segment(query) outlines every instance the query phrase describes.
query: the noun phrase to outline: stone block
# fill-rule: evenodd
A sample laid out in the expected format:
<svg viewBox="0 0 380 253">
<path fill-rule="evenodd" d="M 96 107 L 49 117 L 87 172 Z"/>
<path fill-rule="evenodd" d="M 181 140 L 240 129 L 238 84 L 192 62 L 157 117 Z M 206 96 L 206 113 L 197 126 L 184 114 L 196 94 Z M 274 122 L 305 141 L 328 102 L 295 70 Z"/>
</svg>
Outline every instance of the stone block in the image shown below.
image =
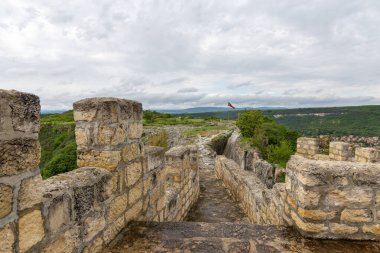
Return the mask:
<svg viewBox="0 0 380 253">
<path fill-rule="evenodd" d="M 40 187 L 44 184 L 43 183 L 41 175 L 37 175 L 23 180 L 21 184 L 18 199 L 19 210 L 24 210 L 28 208 L 30 208 L 37 204 L 42 202 L 42 197 L 43 189 Z"/>
<path fill-rule="evenodd" d="M 369 189 L 364 189 L 360 187 L 354 187 L 354 188 L 343 190 L 334 190 L 328 193 L 327 198 L 328 204 L 332 206 L 341 206 L 350 207 L 348 206 L 357 207 L 363 207 L 368 206 L 371 204 L 372 196 L 372 191 Z"/>
<path fill-rule="evenodd" d="M 138 143 L 132 143 L 125 146 L 122 151 L 122 156 L 123 160 L 127 163 L 140 157 L 142 152 L 141 151 L 140 144 Z"/>
<path fill-rule="evenodd" d="M 31 212 L 20 217 L 19 222 L 19 242 L 20 252 L 25 252 L 43 239 L 45 235 L 44 231 L 43 220 L 42 215 L 40 210 L 35 210 Z"/>
<path fill-rule="evenodd" d="M 311 223 L 305 222 L 300 218 L 298 216 L 295 212 L 292 211 L 291 213 L 291 217 L 297 227 L 301 230 L 305 232 L 312 233 L 321 233 L 326 231 L 329 229 L 322 223 Z"/>
<path fill-rule="evenodd" d="M 346 161 L 349 159 L 350 155 L 350 146 L 348 143 L 340 142 L 330 142 L 329 151 L 329 156 L 331 160 Z"/>
<path fill-rule="evenodd" d="M 13 187 L 5 184 L 0 184 L 0 219 L 3 218 L 8 215 L 12 212 L 13 204 Z"/>
<path fill-rule="evenodd" d="M 307 186 L 311 187 L 321 185 L 322 185 L 326 182 L 321 181 L 316 175 L 301 174 L 297 174 L 296 179 L 304 185 Z"/>
<path fill-rule="evenodd" d="M 10 224 L 6 224 L 3 228 L 0 228 L 0 252 L 5 253 L 12 253 L 14 252 L 15 236 Z"/>
<path fill-rule="evenodd" d="M 52 233 L 56 233 L 62 228 L 67 225 L 69 225 L 71 221 L 72 211 L 71 200 L 69 196 L 64 195 L 58 197 L 53 200 L 48 209 L 48 222 L 49 231 Z"/>
<path fill-rule="evenodd" d="M 341 221 L 352 222 L 372 222 L 373 220 L 372 214 L 371 210 L 367 209 L 344 209 L 341 214 Z"/>
<path fill-rule="evenodd" d="M 355 153 L 355 160 L 358 162 L 370 162 L 372 163 L 377 161 L 379 157 L 379 152 L 377 149 L 373 148 L 363 148 L 359 147 L 361 148 L 356 148 Z"/>
<path fill-rule="evenodd" d="M 110 204 L 110 208 L 108 217 L 108 221 L 111 222 L 115 220 L 122 215 L 125 211 L 128 205 L 128 194 L 123 194 L 123 195 L 116 197 Z"/>
<path fill-rule="evenodd" d="M 127 137 L 130 139 L 140 139 L 142 135 L 143 131 L 143 126 L 142 122 L 130 122 L 128 125 Z"/>
<path fill-rule="evenodd" d="M 122 216 L 108 226 L 106 230 L 104 231 L 103 238 L 105 245 L 108 245 L 121 231 L 125 226 L 125 221 L 124 216 Z"/>
<path fill-rule="evenodd" d="M 94 209 L 95 193 L 94 189 L 94 185 L 90 185 L 90 186 L 85 185 L 83 186 L 74 188 L 74 204 L 75 220 L 78 221 L 82 220 L 82 218 L 86 216 L 88 213 Z"/>
<path fill-rule="evenodd" d="M 133 187 L 129 190 L 129 205 L 133 204 L 134 203 L 139 199 L 142 197 L 143 189 L 143 185 L 142 180 L 139 182 Z"/>
<path fill-rule="evenodd" d="M 367 224 L 363 226 L 362 229 L 364 233 L 368 233 L 378 236 L 380 236 L 380 224 Z"/>
<path fill-rule="evenodd" d="M 126 127 L 122 124 L 119 124 L 115 125 L 103 125 L 99 127 L 97 140 L 97 144 L 104 145 L 117 145 L 126 141 Z"/>
<path fill-rule="evenodd" d="M 340 235 L 348 235 L 353 234 L 357 232 L 358 232 L 358 228 L 356 227 L 343 224 L 335 223 L 331 223 L 330 225 L 330 229 L 332 233 Z"/>
<path fill-rule="evenodd" d="M 142 164 L 140 161 L 129 164 L 128 164 L 126 168 L 126 172 L 127 186 L 129 187 L 133 185 L 142 178 L 142 172 L 143 174 L 142 168 Z"/>
<path fill-rule="evenodd" d="M 121 159 L 121 152 L 119 151 L 98 151 L 92 150 L 90 151 L 78 151 L 78 155 L 77 162 L 78 167 L 89 167 L 91 166 L 98 167 L 106 169 L 110 171 L 115 171 Z"/>
<path fill-rule="evenodd" d="M 77 126 L 75 129 L 76 144 L 79 146 L 82 146 L 91 144 L 90 141 L 91 138 L 89 129 L 87 128 L 82 128 Z"/>
<path fill-rule="evenodd" d="M 136 220 L 139 216 L 142 210 L 143 201 L 141 200 L 138 201 L 138 202 L 133 205 L 133 206 L 129 208 L 125 214 L 125 218 L 126 222 L 128 222 L 132 220 Z"/>
<path fill-rule="evenodd" d="M 39 123 L 40 117 L 40 102 L 38 97 L 32 94 L 19 92 L 14 90 L 9 91 L 0 89 L 0 138 L 2 139 L 11 138 L 22 135 L 24 137 L 34 137 L 34 139 L 37 139 L 40 125 Z"/>
<path fill-rule="evenodd" d="M 298 209 L 298 213 L 301 217 L 305 219 L 318 220 L 329 220 L 335 218 L 337 215 L 337 211 L 332 211 L 314 210 L 307 210 L 300 207 Z"/>
<path fill-rule="evenodd" d="M 85 230 L 84 228 L 85 241 L 89 242 L 90 241 L 100 232 L 105 228 L 106 222 L 104 217 L 102 216 L 98 215 L 94 217 L 87 217 L 84 222 L 84 224 Z"/>
<path fill-rule="evenodd" d="M 80 231 L 78 227 L 72 227 L 71 229 L 65 232 L 65 233 L 58 237 L 58 239 L 44 247 L 42 251 L 42 253 L 50 253 L 54 252 L 55 253 L 71 253 L 75 252 L 79 245 Z"/>
<path fill-rule="evenodd" d="M 300 206 L 305 207 L 309 207 L 318 206 L 319 201 L 320 197 L 321 196 L 319 192 L 305 190 L 303 187 L 298 187 L 298 191 L 296 193 L 296 199 L 297 199 Z"/>
<path fill-rule="evenodd" d="M 40 154 L 41 150 L 40 145 L 38 140 L 30 138 L 17 138 L 19 139 L 5 140 L 0 140 L 0 154 L 2 154 L 0 157 L 0 177 L 5 176 L 9 176 L 18 174 L 24 172 L 37 170 L 40 162 Z"/>
</svg>

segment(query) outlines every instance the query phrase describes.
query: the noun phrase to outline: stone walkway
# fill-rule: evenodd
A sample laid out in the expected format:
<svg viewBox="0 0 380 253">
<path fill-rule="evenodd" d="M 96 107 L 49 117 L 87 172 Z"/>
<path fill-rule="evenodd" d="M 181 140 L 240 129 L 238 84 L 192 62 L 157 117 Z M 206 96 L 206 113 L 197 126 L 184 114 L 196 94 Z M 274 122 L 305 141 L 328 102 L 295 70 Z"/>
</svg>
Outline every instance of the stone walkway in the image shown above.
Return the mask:
<svg viewBox="0 0 380 253">
<path fill-rule="evenodd" d="M 244 213 L 237 203 L 230 196 L 220 180 L 216 176 L 214 170 L 214 153 L 205 145 L 209 142 L 210 138 L 204 137 L 200 137 L 197 142 L 199 152 L 200 164 L 200 195 L 197 203 L 193 206 L 185 220 L 185 221 L 202 222 L 226 222 L 249 223 L 248 217 Z"/>
</svg>

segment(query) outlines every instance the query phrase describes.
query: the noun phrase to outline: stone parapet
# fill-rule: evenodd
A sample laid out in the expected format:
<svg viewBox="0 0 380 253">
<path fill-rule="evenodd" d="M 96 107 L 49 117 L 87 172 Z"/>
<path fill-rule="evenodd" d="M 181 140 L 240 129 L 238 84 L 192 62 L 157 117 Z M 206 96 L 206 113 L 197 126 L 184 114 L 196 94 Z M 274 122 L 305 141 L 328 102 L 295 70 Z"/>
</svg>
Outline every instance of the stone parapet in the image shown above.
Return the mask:
<svg viewBox="0 0 380 253">
<path fill-rule="evenodd" d="M 162 148 L 154 147 L 144 148 L 140 139 L 142 131 L 142 108 L 140 103 L 123 99 L 105 98 L 85 99 L 74 104 L 74 115 L 76 122 L 76 137 L 79 169 L 52 177 L 43 181 L 38 167 L 40 158 L 40 148 L 38 140 L 40 107 L 38 97 L 24 93 L 0 90 L 0 252 L 68 252 L 101 252 L 132 220 L 163 221 L 175 221 L 182 220 L 199 195 L 199 180 L 197 158 L 197 149 L 193 146 L 180 147 L 165 153 Z M 169 177 L 176 182 L 176 187 L 165 180 Z"/>
<path fill-rule="evenodd" d="M 300 233 L 307 237 L 317 238 L 340 239 L 367 240 L 379 240 L 380 202 L 380 163 L 354 163 L 347 161 L 322 161 L 306 159 L 300 156 L 294 155 L 287 164 L 286 188 L 287 198 L 285 205 L 285 213 Z"/>
<path fill-rule="evenodd" d="M 355 149 L 355 161 L 360 162 L 369 162 L 371 163 L 378 162 L 380 158 L 379 152 L 377 149 L 373 148 L 361 148 L 361 147 Z"/>
<path fill-rule="evenodd" d="M 319 140 L 316 138 L 312 138 L 302 137 L 297 139 L 297 154 L 301 155 L 308 158 L 314 158 L 315 155 L 319 153 Z"/>
<path fill-rule="evenodd" d="M 282 183 L 278 183 L 274 185 L 273 189 L 268 189 L 255 174 L 249 171 L 242 170 L 236 162 L 223 156 L 217 156 L 215 162 L 215 171 L 218 178 L 222 180 L 224 185 L 232 195 L 241 205 L 251 222 L 255 224 L 263 224 L 284 225 L 288 224 L 284 218 L 283 204 L 286 198 L 285 185 Z"/>
</svg>

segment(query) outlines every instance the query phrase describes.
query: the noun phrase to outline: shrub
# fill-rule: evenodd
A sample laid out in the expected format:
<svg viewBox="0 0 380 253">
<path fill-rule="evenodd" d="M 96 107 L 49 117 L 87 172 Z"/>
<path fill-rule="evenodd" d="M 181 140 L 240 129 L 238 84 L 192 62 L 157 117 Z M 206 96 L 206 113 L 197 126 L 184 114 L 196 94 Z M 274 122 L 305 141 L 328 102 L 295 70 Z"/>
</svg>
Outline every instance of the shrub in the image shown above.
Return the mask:
<svg viewBox="0 0 380 253">
<path fill-rule="evenodd" d="M 268 160 L 270 163 L 277 164 L 284 168 L 286 167 L 286 164 L 290 157 L 294 152 L 287 141 L 281 141 L 279 145 L 269 145 L 268 148 Z"/>
<path fill-rule="evenodd" d="M 148 144 L 152 146 L 157 146 L 165 148 L 165 150 L 167 150 L 169 146 L 168 143 L 168 134 L 166 130 L 162 130 L 158 133 L 153 135 L 148 138 Z"/>
<path fill-rule="evenodd" d="M 253 137 L 255 132 L 256 128 L 260 127 L 264 121 L 264 117 L 262 113 L 258 111 L 247 111 L 238 114 L 238 118 L 236 123 L 240 130 L 242 135 L 245 137 Z"/>
</svg>

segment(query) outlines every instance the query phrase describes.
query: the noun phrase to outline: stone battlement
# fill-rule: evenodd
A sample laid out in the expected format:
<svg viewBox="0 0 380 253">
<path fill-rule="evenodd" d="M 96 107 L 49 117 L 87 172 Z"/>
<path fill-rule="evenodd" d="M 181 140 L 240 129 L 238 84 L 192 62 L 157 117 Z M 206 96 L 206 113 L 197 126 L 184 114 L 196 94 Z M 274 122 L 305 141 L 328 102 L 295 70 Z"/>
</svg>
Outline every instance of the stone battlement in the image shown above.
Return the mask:
<svg viewBox="0 0 380 253">
<path fill-rule="evenodd" d="M 312 138 L 302 137 L 297 139 L 297 154 L 306 158 L 310 159 L 332 161 L 341 161 L 362 162 L 366 162 L 373 163 L 380 162 L 380 152 L 375 148 L 370 148 L 358 147 L 353 150 L 349 143 L 341 142 L 329 142 L 329 155 L 319 154 L 319 138 Z"/>
<path fill-rule="evenodd" d="M 13 91 L 0 90 L 0 252 L 101 252 L 132 220 L 151 221 L 180 221 L 185 217 L 191 206 L 197 200 L 199 193 L 199 182 L 197 149 L 193 146 L 184 146 L 175 148 L 166 152 L 160 147 L 144 147 L 141 141 L 142 129 L 142 105 L 134 101 L 112 98 L 97 98 L 85 99 L 74 103 L 74 117 L 76 122 L 77 162 L 79 169 L 42 180 L 38 166 L 40 161 L 40 147 L 38 139 L 40 112 L 39 97 L 30 94 Z"/>
</svg>

